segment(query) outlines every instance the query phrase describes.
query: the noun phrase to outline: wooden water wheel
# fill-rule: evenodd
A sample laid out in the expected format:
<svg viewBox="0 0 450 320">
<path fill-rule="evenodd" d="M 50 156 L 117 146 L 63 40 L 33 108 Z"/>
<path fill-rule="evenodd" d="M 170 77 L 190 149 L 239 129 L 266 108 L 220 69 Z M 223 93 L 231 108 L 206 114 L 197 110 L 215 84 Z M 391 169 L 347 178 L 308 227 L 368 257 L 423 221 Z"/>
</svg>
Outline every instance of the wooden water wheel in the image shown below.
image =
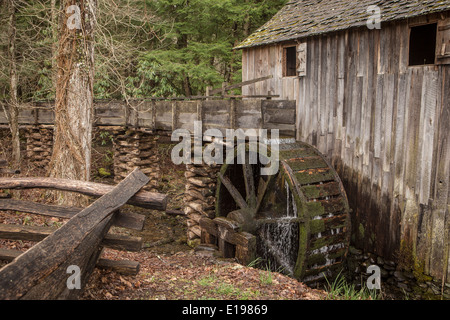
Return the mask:
<svg viewBox="0 0 450 320">
<path fill-rule="evenodd" d="M 274 271 L 280 271 L 305 282 L 315 282 L 331 275 L 340 265 L 348 250 L 350 225 L 348 201 L 341 181 L 336 172 L 315 148 L 304 143 L 294 142 L 279 144 L 279 168 L 278 173 L 268 176 L 261 175 L 261 168 L 265 167 L 262 163 L 267 163 L 267 158 L 258 153 L 258 159 L 265 159 L 255 164 L 225 164 L 221 169 L 218 180 L 216 211 L 216 219 L 203 218 L 200 223 L 203 243 L 216 244 L 224 257 L 235 257 L 240 263 L 247 264 L 257 259 L 262 261 Z M 247 160 L 251 153 L 247 147 Z"/>
</svg>

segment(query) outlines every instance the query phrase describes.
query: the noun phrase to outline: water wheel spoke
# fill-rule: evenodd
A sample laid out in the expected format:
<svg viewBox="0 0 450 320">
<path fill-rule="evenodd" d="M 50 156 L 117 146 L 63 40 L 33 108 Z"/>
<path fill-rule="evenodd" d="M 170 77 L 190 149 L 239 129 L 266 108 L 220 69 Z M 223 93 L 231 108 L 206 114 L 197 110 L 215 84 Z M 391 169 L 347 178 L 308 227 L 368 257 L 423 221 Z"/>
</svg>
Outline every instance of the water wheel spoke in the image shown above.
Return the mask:
<svg viewBox="0 0 450 320">
<path fill-rule="evenodd" d="M 257 203 L 255 188 L 254 178 L 253 173 L 252 165 L 248 164 L 244 164 L 243 167 L 244 181 L 245 185 L 247 202 L 249 206 L 255 208 Z"/>
<path fill-rule="evenodd" d="M 260 176 L 259 184 L 256 208 L 256 212 L 258 212 L 262 204 L 264 197 L 267 192 L 269 186 L 276 176 L 277 175 L 271 175 L 270 177 L 269 175 L 267 181 L 263 181 L 265 180 L 261 177 Z"/>
<path fill-rule="evenodd" d="M 237 205 L 242 209 L 248 208 L 248 206 L 245 200 L 240 193 L 234 186 L 231 182 L 227 177 L 223 176 L 223 174 L 219 173 L 218 175 L 221 181 L 230 194 L 233 198 Z"/>
</svg>

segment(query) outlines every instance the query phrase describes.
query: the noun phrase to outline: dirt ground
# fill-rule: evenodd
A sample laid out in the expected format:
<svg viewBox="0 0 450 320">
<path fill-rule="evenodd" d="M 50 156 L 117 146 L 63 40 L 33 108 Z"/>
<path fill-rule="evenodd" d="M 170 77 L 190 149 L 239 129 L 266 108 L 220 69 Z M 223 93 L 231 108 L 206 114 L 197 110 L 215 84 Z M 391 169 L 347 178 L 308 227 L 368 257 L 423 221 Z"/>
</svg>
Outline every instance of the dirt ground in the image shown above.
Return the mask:
<svg viewBox="0 0 450 320">
<path fill-rule="evenodd" d="M 195 250 L 187 245 L 185 217 L 168 215 L 162 212 L 141 209 L 127 205 L 123 210 L 131 210 L 146 215 L 145 229 L 141 232 L 131 231 L 114 227 L 111 232 L 128 234 L 144 238 L 144 247 L 141 251 L 133 253 L 105 249 L 102 257 L 113 260 L 132 260 L 140 263 L 140 271 L 137 276 L 126 276 L 110 271 L 95 269 L 80 299 L 87 300 L 197 300 L 208 299 L 231 300 L 313 300 L 322 299 L 326 296 L 323 291 L 314 290 L 295 280 L 278 273 L 243 266 L 232 260 L 221 259 L 206 251 Z M 170 199 L 168 209 L 177 210 L 182 209 L 185 184 L 184 166 L 174 166 L 170 160 L 171 145 L 167 143 L 159 143 L 162 168 L 162 178 L 159 191 L 168 194 Z M 92 157 L 92 181 L 113 184 L 113 172 L 112 147 L 110 137 L 106 134 L 97 134 Z M 0 215 L 0 223 L 59 227 L 65 222 L 57 218 L 47 218 L 10 211 L 2 211 Z M 14 191 L 13 197 L 43 203 L 50 203 L 43 190 Z M 35 244 L 23 241 L 10 241 L 0 240 L 0 247 L 25 251 Z M 29 164 L 25 158 L 21 165 L 21 176 L 44 176 L 46 172 Z M 0 136 L 0 158 L 9 158 L 10 150 L 7 136 Z"/>
</svg>

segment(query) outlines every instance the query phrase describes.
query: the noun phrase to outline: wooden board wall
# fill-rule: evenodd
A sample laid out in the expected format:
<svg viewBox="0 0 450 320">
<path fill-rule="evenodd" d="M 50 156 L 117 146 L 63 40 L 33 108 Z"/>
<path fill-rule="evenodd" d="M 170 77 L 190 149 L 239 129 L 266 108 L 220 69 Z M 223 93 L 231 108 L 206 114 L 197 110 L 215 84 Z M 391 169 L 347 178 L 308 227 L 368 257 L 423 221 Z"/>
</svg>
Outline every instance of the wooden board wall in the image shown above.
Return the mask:
<svg viewBox="0 0 450 320">
<path fill-rule="evenodd" d="M 194 133 L 194 121 L 202 121 L 204 131 L 211 129 L 219 129 L 225 137 L 226 129 L 256 129 L 279 129 L 282 134 L 295 137 L 295 101 L 262 99 L 230 99 L 228 100 L 156 101 L 149 100 L 131 101 L 129 105 L 122 101 L 101 101 L 95 103 L 94 122 L 95 126 L 123 126 L 160 131 L 171 132 L 177 129 L 185 129 Z M 43 103 L 25 104 L 20 107 L 19 120 L 20 125 L 52 125 L 54 121 L 53 103 Z M 4 113 L 0 111 L 0 125 L 7 125 L 8 121 Z"/>
<path fill-rule="evenodd" d="M 246 87 L 243 94 L 266 94 L 268 89 L 273 94 L 279 94 L 281 99 L 297 99 L 297 139 L 314 145 L 332 161 L 344 182 L 352 208 L 352 225 L 353 243 L 360 248 L 399 261 L 412 252 L 423 265 L 425 272 L 439 279 L 446 278 L 450 282 L 450 248 L 449 241 L 450 219 L 450 65 L 408 67 L 409 26 L 407 21 L 383 24 L 381 30 L 372 30 L 361 28 L 306 39 L 307 45 L 307 76 L 282 78 L 281 69 L 282 44 L 243 50 L 243 81 L 271 74 L 275 77 L 262 84 Z M 408 22 L 413 23 L 423 23 L 450 17 L 448 13 L 440 15 L 418 18 Z"/>
</svg>

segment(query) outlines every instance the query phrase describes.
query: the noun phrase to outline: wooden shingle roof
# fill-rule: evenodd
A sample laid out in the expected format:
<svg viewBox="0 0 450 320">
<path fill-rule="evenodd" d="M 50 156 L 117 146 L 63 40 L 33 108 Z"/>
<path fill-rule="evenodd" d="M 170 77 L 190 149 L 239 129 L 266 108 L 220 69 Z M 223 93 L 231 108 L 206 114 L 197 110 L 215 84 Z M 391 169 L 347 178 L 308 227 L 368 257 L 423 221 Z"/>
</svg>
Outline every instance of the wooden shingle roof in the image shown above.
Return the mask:
<svg viewBox="0 0 450 320">
<path fill-rule="evenodd" d="M 381 21 L 384 22 L 404 19 L 439 12 L 450 10 L 450 0 L 291 0 L 268 22 L 235 48 L 239 49 L 302 38 L 365 25 L 371 14 L 367 12 L 368 7 L 375 4 L 381 8 Z"/>
</svg>

